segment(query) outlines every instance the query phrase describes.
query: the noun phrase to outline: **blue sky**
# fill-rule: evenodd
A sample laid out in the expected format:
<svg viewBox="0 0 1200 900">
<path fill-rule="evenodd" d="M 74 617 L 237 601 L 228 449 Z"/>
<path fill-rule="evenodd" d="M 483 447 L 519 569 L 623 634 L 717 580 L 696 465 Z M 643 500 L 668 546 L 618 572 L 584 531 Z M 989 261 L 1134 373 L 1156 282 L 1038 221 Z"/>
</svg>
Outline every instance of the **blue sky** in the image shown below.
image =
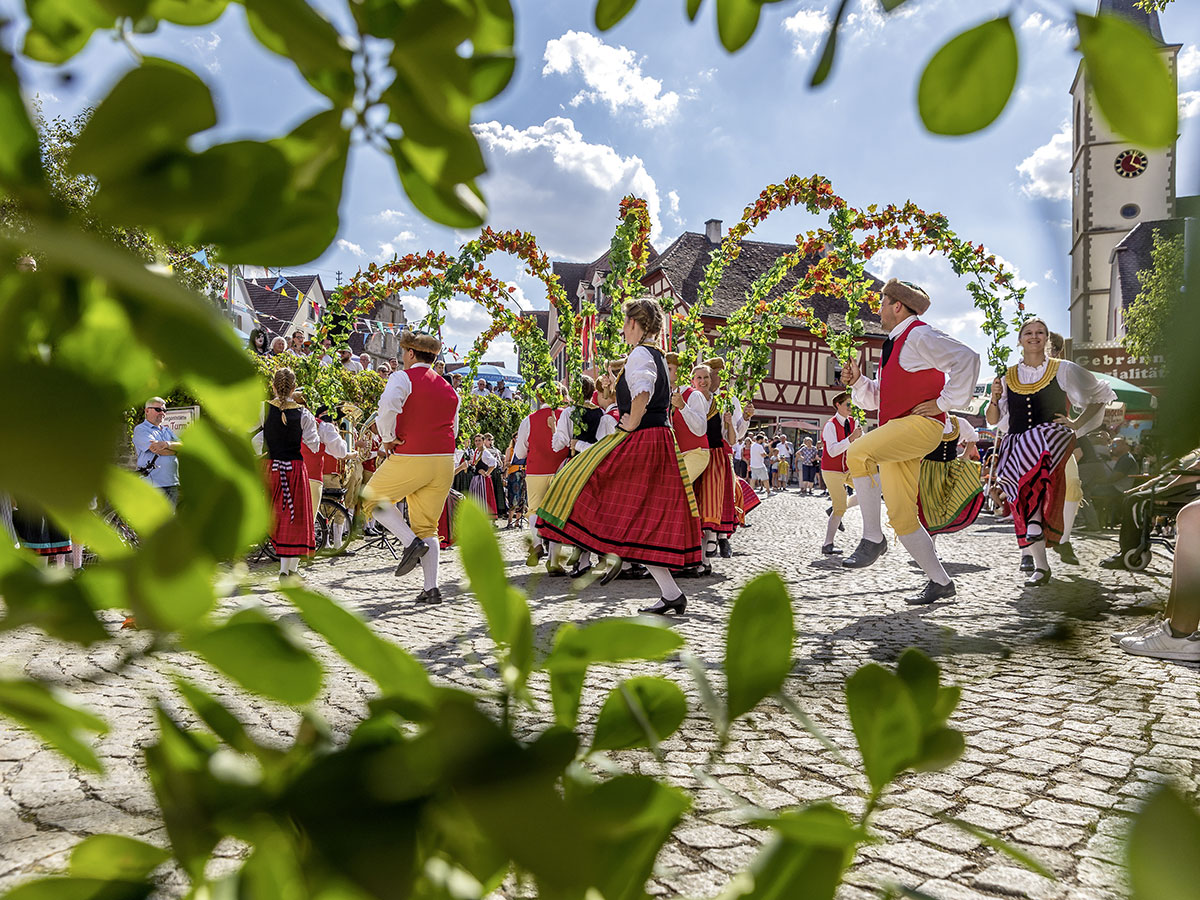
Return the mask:
<svg viewBox="0 0 1200 900">
<path fill-rule="evenodd" d="M 913 100 L 922 67 L 938 46 L 959 31 L 1013 7 L 984 0 L 912 0 L 885 20 L 875 0 L 853 2 L 831 79 L 817 91 L 806 87 L 830 2 L 803 0 L 766 5 L 756 37 L 738 55 L 728 55 L 716 40 L 713 2 L 705 3 L 696 24 L 688 24 L 680 3 L 643 1 L 616 30 L 596 34 L 589 0 L 517 0 L 517 73 L 501 97 L 476 110 L 477 129 L 490 170 L 482 182 L 494 227 L 530 230 L 553 259 L 593 259 L 607 247 L 620 197 L 630 191 L 647 197 L 655 220 L 655 245 L 661 249 L 683 230 L 701 231 L 708 217 L 732 224 L 765 185 L 793 174 L 823 173 L 852 205 L 912 201 L 945 214 L 958 234 L 983 244 L 1013 265 L 1029 288 L 1028 305 L 1060 329 L 1067 327 L 1069 91 L 1077 63 L 1066 3 L 1018 2 L 1013 13 L 1022 50 L 1017 92 L 1000 119 L 980 135 L 954 139 L 934 137 L 922 130 Z M 261 49 L 248 33 L 240 6 L 233 5 L 215 25 L 197 29 L 166 28 L 134 40 L 141 52 L 176 59 L 198 70 L 213 90 L 222 122 L 210 139 L 274 136 L 324 106 L 287 63 Z M 368 262 L 427 248 L 452 250 L 470 235 L 435 226 L 412 211 L 388 160 L 365 146 L 351 154 L 338 243 L 311 266 L 332 287 L 335 269 L 349 275 Z M 1177 165 L 1179 194 L 1200 193 L 1200 10 L 1186 0 L 1177 0 L 1161 17 L 1166 40 L 1181 44 L 1181 132 Z M 99 34 L 69 66 L 75 77 L 66 85 L 47 67 L 25 64 L 20 73 L 51 116 L 94 104 L 133 61 L 127 49 Z M 982 350 L 986 343 L 965 293 L 943 260 L 893 253 L 871 261 L 874 273 L 926 283 L 934 299 L 932 321 Z M 446 337 L 463 352 L 487 323 L 483 312 L 464 300 L 453 304 Z M 815 223 L 801 211 L 774 214 L 755 236 L 785 242 Z M 525 306 L 546 306 L 538 284 L 497 258 L 493 270 L 516 283 Z M 346 16 L 342 0 L 320 0 L 335 22 Z M 8 49 L 20 42 L 20 22 L 2 35 Z M 494 357 L 513 359 L 511 344 L 498 343 Z M 15 0 L 0 0 L 0 16 L 16 14 Z M 1077 7 L 1092 13 L 1095 2 L 1080 0 Z"/>
</svg>

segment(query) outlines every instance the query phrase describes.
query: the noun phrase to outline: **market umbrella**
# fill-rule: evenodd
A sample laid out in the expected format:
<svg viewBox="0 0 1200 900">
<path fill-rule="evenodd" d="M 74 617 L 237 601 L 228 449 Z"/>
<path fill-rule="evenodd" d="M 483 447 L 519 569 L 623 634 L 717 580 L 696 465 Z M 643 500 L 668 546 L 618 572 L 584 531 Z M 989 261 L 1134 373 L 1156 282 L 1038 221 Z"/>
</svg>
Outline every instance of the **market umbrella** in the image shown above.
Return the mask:
<svg viewBox="0 0 1200 900">
<path fill-rule="evenodd" d="M 479 366 L 476 371 L 475 380 L 482 379 L 489 383 L 496 383 L 501 382 L 516 385 L 524 384 L 524 380 L 520 375 L 496 366 L 483 364 Z M 469 370 L 464 366 L 460 371 L 465 377 L 469 374 Z"/>
<path fill-rule="evenodd" d="M 1114 376 L 1099 372 L 1092 373 L 1099 379 L 1112 387 L 1118 401 L 1124 403 L 1128 412 L 1139 412 L 1151 410 L 1157 408 L 1157 398 L 1147 391 Z"/>
<path fill-rule="evenodd" d="M 987 406 L 990 401 L 990 384 L 988 384 L 988 393 L 975 395 L 960 409 L 953 411 L 960 415 L 983 416 Z"/>
</svg>

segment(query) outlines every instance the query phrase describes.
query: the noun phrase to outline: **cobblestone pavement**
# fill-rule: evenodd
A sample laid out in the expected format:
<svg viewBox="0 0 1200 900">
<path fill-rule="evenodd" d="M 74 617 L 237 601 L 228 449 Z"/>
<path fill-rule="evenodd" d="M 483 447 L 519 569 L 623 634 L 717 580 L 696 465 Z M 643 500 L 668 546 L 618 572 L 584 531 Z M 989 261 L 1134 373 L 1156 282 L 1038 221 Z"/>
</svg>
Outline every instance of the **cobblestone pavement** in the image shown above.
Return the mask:
<svg viewBox="0 0 1200 900">
<path fill-rule="evenodd" d="M 965 690 L 953 724 L 967 733 L 966 755 L 947 771 L 906 777 L 873 821 L 882 840 L 861 852 L 842 894 L 850 900 L 880 895 L 878 885 L 896 882 L 945 900 L 995 897 L 1106 898 L 1121 896 L 1121 834 L 1141 798 L 1162 779 L 1173 779 L 1195 798 L 1200 767 L 1197 667 L 1127 656 L 1108 642 L 1108 634 L 1158 610 L 1166 592 L 1169 564 L 1157 559 L 1148 576 L 1106 572 L 1095 565 L 1115 547 L 1112 538 L 1076 538 L 1081 567 L 1056 566 L 1054 585 L 1037 592 L 1021 588 L 1011 530 L 986 517 L 970 531 L 939 542 L 960 591 L 956 601 L 923 608 L 906 607 L 901 598 L 921 581 L 898 546 L 871 569 L 851 572 L 816 554 L 825 529 L 825 501 L 792 493 L 767 499 L 735 541 L 736 556 L 718 563 L 718 577 L 682 583 L 689 596 L 688 616 L 675 624 L 693 653 L 717 673 L 727 613 L 736 590 L 753 575 L 776 567 L 792 592 L 799 636 L 788 691 L 845 751 L 854 745 L 841 700 L 842 683 L 865 661 L 891 662 L 909 645 L 929 651 Z M 0 723 L 0 889 L 63 866 L 67 850 L 82 836 L 107 830 L 165 842 L 140 763 L 140 748 L 154 740 L 150 702 L 161 696 L 174 709 L 168 676 L 182 672 L 225 697 L 260 740 L 289 741 L 297 718 L 291 711 L 233 692 L 202 664 L 183 653 L 160 654 L 113 675 L 119 657 L 147 637 L 125 631 L 112 644 L 89 652 L 70 650 L 26 631 L 0 636 L 0 655 L 9 669 L 56 680 L 109 720 L 113 729 L 96 743 L 107 770 L 104 776 L 81 772 L 30 738 Z M 747 800 L 771 809 L 828 797 L 850 809 L 860 808 L 864 779 L 838 763 L 781 708 L 767 703 L 735 728 L 733 744 L 711 773 L 721 787 L 698 784 L 692 769 L 715 743 L 686 668 L 670 662 L 592 670 L 580 721 L 591 723 L 608 688 L 634 671 L 665 673 L 686 689 L 694 712 L 664 748 L 666 776 L 695 792 L 696 806 L 662 854 L 651 890 L 665 896 L 713 896 L 751 858 L 764 835 L 739 824 L 736 808 Z M 454 551 L 442 555 L 447 602 L 435 608 L 413 603 L 421 571 L 393 580 L 391 558 L 372 552 L 309 569 L 308 581 L 324 588 L 422 658 L 439 679 L 471 686 L 489 677 L 490 645 L 479 608 L 456 585 L 462 573 Z M 567 579 L 538 578 L 516 560 L 510 576 L 529 590 L 538 640 L 545 648 L 560 624 L 631 613 L 653 590 L 653 582 L 619 582 L 574 594 Z M 320 708 L 342 735 L 363 715 L 371 684 L 315 643 L 328 668 Z M 1037 857 L 1059 876 L 1054 882 L 1019 868 L 992 849 L 934 818 L 945 812 L 997 833 Z M 266 581 L 250 597 L 281 617 L 300 622 Z M 663 768 L 649 753 L 625 752 L 615 758 L 625 768 L 659 775 Z M 852 510 L 838 546 L 849 550 L 858 539 L 859 519 Z M 500 531 L 507 559 L 521 556 L 519 533 Z M 183 883 L 167 876 L 162 895 L 179 895 Z"/>
</svg>

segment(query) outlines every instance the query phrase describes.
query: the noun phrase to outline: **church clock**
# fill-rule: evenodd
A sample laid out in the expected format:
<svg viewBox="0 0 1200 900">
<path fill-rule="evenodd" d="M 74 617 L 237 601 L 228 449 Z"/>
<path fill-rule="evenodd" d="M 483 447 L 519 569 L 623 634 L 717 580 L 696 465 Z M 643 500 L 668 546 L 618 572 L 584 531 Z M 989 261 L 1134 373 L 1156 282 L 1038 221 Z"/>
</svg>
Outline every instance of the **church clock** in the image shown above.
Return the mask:
<svg viewBox="0 0 1200 900">
<path fill-rule="evenodd" d="M 1117 174 L 1125 178 L 1132 178 L 1141 175 L 1146 169 L 1149 161 L 1147 155 L 1140 150 L 1129 149 L 1120 153 L 1116 158 L 1114 165 Z"/>
</svg>

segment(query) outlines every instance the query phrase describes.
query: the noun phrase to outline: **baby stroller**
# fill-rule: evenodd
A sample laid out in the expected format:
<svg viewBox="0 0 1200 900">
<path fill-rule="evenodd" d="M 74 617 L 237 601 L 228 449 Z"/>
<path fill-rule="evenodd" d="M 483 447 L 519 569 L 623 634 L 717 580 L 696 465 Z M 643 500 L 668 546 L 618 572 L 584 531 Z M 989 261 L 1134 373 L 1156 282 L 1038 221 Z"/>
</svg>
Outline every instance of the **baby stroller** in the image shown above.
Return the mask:
<svg viewBox="0 0 1200 900">
<path fill-rule="evenodd" d="M 1171 480 L 1177 476 L 1200 475 L 1196 468 L 1180 468 L 1182 462 L 1177 460 L 1152 481 L 1128 495 L 1131 514 L 1140 539 L 1136 546 L 1123 552 L 1122 559 L 1127 569 L 1138 572 L 1145 570 L 1151 562 L 1153 546 L 1158 545 L 1166 548 L 1172 557 L 1175 550 L 1175 520 L 1182 508 L 1200 496 L 1200 482 L 1189 482 L 1168 486 Z"/>
</svg>

